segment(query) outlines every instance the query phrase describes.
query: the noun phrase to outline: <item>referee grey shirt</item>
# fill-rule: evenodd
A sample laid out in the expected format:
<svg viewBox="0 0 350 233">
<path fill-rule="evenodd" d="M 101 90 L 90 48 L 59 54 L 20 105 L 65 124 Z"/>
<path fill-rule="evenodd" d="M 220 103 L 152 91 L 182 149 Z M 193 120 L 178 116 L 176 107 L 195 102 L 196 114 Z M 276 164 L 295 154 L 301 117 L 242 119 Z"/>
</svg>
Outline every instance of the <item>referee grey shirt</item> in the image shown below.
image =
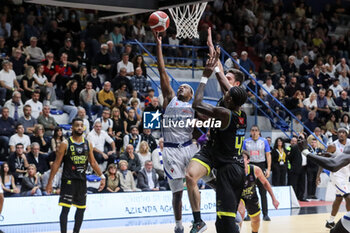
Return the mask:
<svg viewBox="0 0 350 233">
<path fill-rule="evenodd" d="M 255 142 L 251 137 L 249 138 L 244 140 L 243 145 L 243 150 L 245 150 L 249 152 L 250 156 L 250 162 L 253 163 L 259 163 L 264 162 L 266 161 L 266 157 L 265 155 L 266 153 L 271 151 L 268 142 L 265 138 L 259 137 Z"/>
</svg>

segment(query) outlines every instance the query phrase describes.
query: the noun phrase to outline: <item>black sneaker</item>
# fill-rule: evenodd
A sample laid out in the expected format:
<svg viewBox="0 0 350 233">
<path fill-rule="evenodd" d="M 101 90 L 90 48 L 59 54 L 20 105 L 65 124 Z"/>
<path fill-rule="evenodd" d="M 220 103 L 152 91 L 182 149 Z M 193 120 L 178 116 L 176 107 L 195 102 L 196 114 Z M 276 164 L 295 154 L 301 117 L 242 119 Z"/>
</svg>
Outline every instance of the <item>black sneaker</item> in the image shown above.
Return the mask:
<svg viewBox="0 0 350 233">
<path fill-rule="evenodd" d="M 251 220 L 248 214 L 244 219 L 244 221 L 250 221 Z"/>
<path fill-rule="evenodd" d="M 335 226 L 335 222 L 333 221 L 334 222 L 330 222 L 326 221 L 326 223 L 325 227 L 331 229 Z"/>
<path fill-rule="evenodd" d="M 270 217 L 268 215 L 264 215 L 266 216 L 263 216 L 263 221 L 271 221 Z"/>
<path fill-rule="evenodd" d="M 199 222 L 196 222 L 198 223 L 193 222 L 192 228 L 190 232 L 191 233 L 201 233 L 207 230 L 207 226 L 205 222 L 203 221 Z"/>
</svg>

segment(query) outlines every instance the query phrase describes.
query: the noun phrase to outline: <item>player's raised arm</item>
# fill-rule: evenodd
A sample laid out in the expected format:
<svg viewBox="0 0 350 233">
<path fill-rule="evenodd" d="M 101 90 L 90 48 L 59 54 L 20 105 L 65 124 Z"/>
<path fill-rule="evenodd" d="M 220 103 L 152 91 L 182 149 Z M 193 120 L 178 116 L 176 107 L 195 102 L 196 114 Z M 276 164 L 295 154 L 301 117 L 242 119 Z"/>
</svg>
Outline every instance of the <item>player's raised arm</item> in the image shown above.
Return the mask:
<svg viewBox="0 0 350 233">
<path fill-rule="evenodd" d="M 271 187 L 271 186 L 260 168 L 256 166 L 254 166 L 254 173 L 255 175 L 260 181 L 263 185 L 265 189 L 269 192 L 270 196 L 271 196 L 272 202 L 275 208 L 278 209 L 279 203 L 275 196 Z"/>
<path fill-rule="evenodd" d="M 212 118 L 220 119 L 222 123 L 221 122 L 221 127 L 224 128 L 229 124 L 230 116 L 231 112 L 227 109 L 222 107 L 215 107 L 209 104 L 203 102 L 204 91 L 207 81 L 211 75 L 215 66 L 217 59 L 216 57 L 210 57 L 207 62 L 207 64 L 203 72 L 203 76 L 198 88 L 195 93 L 194 101 L 193 102 L 192 107 L 198 112 Z"/>
<path fill-rule="evenodd" d="M 155 38 L 157 46 L 156 45 L 156 50 L 158 65 L 158 69 L 160 76 L 160 82 L 162 93 L 164 100 L 163 107 L 164 109 L 167 105 L 175 95 L 174 91 L 171 87 L 169 78 L 166 72 L 165 67 L 162 51 L 162 39 L 160 35 L 159 37 L 159 33 L 153 30 L 153 34 Z"/>
<path fill-rule="evenodd" d="M 209 48 L 209 56 L 212 57 L 216 54 L 217 58 L 217 63 L 215 69 L 215 74 L 222 90 L 224 92 L 228 91 L 232 86 L 231 86 L 226 77 L 224 73 L 224 70 L 220 60 L 219 59 L 220 53 L 220 49 L 218 46 L 215 50 L 212 40 L 211 28 L 209 27 L 208 29 L 207 44 Z"/>
<path fill-rule="evenodd" d="M 46 187 L 46 191 L 49 195 L 52 191 L 52 182 L 56 173 L 61 165 L 64 155 L 65 155 L 68 143 L 66 140 L 61 143 L 59 148 L 57 152 L 56 153 L 56 158 L 53 164 L 52 165 L 50 174 L 47 186 Z"/>
</svg>

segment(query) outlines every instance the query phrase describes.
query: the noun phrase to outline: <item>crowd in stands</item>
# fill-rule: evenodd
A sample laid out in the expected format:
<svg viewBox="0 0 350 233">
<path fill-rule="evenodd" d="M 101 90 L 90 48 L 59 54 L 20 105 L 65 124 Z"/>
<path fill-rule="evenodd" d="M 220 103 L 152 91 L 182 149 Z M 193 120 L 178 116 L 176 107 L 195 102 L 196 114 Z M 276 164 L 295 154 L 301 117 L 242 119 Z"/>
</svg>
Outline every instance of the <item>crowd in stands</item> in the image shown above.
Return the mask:
<svg viewBox="0 0 350 233">
<path fill-rule="evenodd" d="M 142 127 L 142 111 L 161 111 L 161 104 L 154 91 L 148 78 L 144 59 L 135 46 L 127 43 L 135 38 L 142 42 L 155 42 L 148 26 L 144 24 L 149 14 L 126 17 L 100 22 L 96 18 L 97 12 L 63 9 L 56 7 L 28 4 L 15 5 L 8 3 L 0 6 L 0 58 L 2 66 L 0 73 L 0 104 L 2 108 L 0 122 L 0 160 L 4 162 L 1 167 L 1 177 L 6 196 L 31 195 L 45 195 L 45 187 L 56 150 L 66 136 L 50 113 L 51 109 L 60 108 L 68 114 L 68 124 L 76 117 L 84 118 L 85 136 L 92 142 L 95 158 L 105 171 L 108 179 L 105 192 L 152 190 L 163 190 L 168 188 L 162 164 L 163 141 L 159 133 Z M 165 57 L 182 57 L 182 59 L 165 59 L 168 64 L 186 62 L 186 57 L 192 56 L 187 48 L 179 49 L 176 45 L 206 45 L 208 27 L 212 28 L 214 43 L 221 46 L 246 70 L 262 84 L 264 90 L 250 77 L 246 76 L 249 97 L 258 101 L 261 109 L 269 114 L 272 119 L 277 117 L 265 105 L 269 105 L 283 120 L 292 121 L 296 133 L 309 132 L 283 109 L 271 95 L 280 101 L 324 143 L 336 139 L 338 128 L 343 127 L 350 131 L 349 116 L 350 69 L 349 65 L 350 31 L 336 34 L 337 25 L 341 25 L 348 11 L 340 1 L 325 5 L 322 11 L 315 14 L 312 8 L 303 1 L 293 1 L 291 6 L 283 5 L 283 1 L 273 1 L 273 4 L 257 1 L 217 0 L 208 4 L 199 24 L 199 39 L 188 39 L 180 40 L 176 38 L 174 24 L 162 35 L 163 43 L 173 45 L 164 49 Z M 288 167 L 274 173 L 273 184 L 284 185 L 293 176 L 285 177 L 294 169 Z M 230 59 L 225 59 L 225 69 L 240 68 Z M 54 181 L 55 194 L 59 193 L 60 171 Z M 195 54 L 205 59 L 207 51 L 200 49 Z M 255 87 L 262 101 L 254 96 Z M 317 148 L 324 149 L 323 144 L 316 142 Z M 275 144 L 276 149 L 282 143 L 277 140 Z M 83 27 L 82 18 L 87 22 Z"/>
</svg>

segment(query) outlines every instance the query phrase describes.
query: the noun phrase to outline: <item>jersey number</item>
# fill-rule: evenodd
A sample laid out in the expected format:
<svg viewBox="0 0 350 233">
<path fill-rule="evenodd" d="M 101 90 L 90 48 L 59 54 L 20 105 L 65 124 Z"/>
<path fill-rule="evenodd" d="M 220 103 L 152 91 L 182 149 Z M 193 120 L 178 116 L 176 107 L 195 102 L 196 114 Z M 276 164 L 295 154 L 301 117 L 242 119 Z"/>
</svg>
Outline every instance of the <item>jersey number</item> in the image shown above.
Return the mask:
<svg viewBox="0 0 350 233">
<path fill-rule="evenodd" d="M 236 137 L 235 140 L 235 149 L 237 149 L 239 155 L 241 155 L 243 142 L 245 137 L 244 136 L 242 137 Z"/>
</svg>

